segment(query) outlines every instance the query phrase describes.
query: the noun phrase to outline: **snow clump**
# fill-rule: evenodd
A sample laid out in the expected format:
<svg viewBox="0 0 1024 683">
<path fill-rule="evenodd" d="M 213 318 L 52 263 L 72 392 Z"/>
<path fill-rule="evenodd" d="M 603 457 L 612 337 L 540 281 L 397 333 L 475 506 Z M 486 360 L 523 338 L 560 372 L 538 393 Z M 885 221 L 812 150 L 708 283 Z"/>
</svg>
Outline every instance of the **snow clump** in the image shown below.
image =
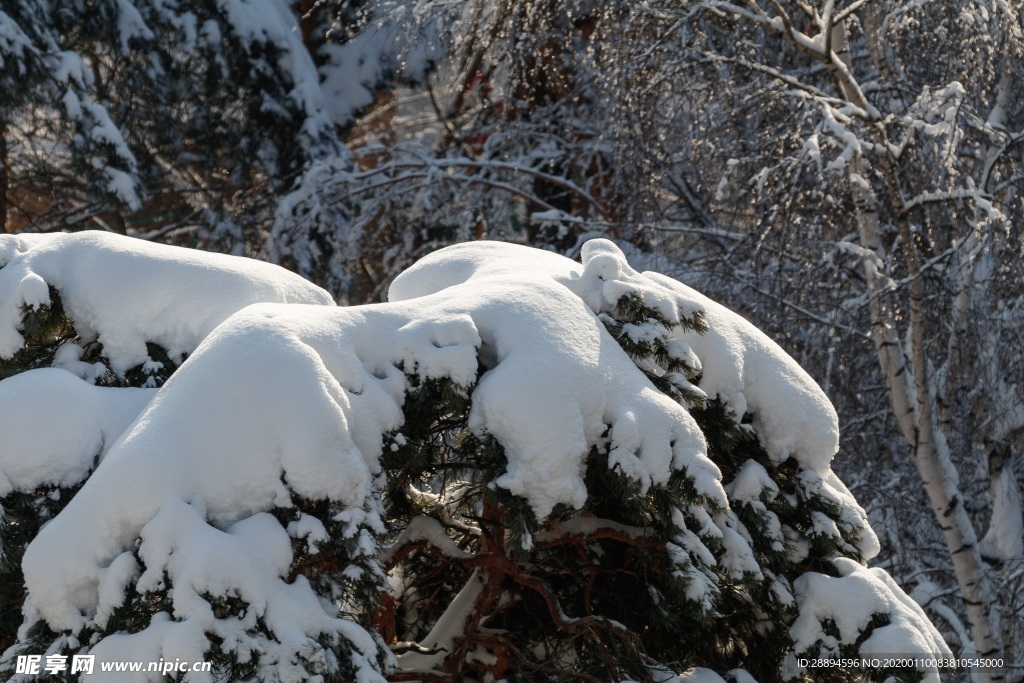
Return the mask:
<svg viewBox="0 0 1024 683">
<path fill-rule="evenodd" d="M 278 266 L 249 259 L 158 244 L 99 231 L 73 233 L 0 235 L 0 357 L 10 358 L 23 347 L 22 324 L 23 308 L 34 309 L 50 304 L 50 287 L 58 291 L 65 311 L 84 343 L 99 340 L 112 370 L 119 375 L 149 360 L 146 341 L 161 345 L 176 361 L 192 351 L 215 327 L 236 311 L 256 302 L 304 303 L 332 306 L 333 300 L 327 292 Z"/>
</svg>

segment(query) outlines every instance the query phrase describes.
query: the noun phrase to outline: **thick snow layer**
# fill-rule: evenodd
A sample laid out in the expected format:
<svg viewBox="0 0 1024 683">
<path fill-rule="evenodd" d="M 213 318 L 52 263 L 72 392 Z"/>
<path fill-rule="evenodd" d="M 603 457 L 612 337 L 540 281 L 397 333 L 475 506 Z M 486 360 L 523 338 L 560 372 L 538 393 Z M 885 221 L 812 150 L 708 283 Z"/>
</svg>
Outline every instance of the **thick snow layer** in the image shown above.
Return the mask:
<svg viewBox="0 0 1024 683">
<path fill-rule="evenodd" d="M 587 496 L 581 477 L 582 458 L 610 426 L 609 462 L 645 485 L 666 482 L 672 469 L 687 469 L 696 481 L 698 491 L 725 507 L 718 469 L 706 459 L 706 442 L 695 422 L 684 409 L 655 389 L 599 323 L 591 306 L 561 285 L 579 274 L 579 265 L 556 254 L 504 243 L 476 243 L 452 247 L 426 257 L 396 279 L 388 294 L 393 302 L 445 292 L 510 291 L 511 287 L 521 288 L 505 306 L 488 306 L 473 317 L 493 332 L 482 337 L 488 348 L 483 357 L 494 356 L 498 365 L 484 374 L 475 393 L 470 427 L 493 434 L 509 452 L 509 469 L 496 483 L 514 493 L 528 498 L 542 517 L 559 501 L 581 506 Z M 572 458 L 554 458 L 551 453 L 576 453 Z M 546 424 L 559 425 L 550 430 L 540 427 Z"/>
<path fill-rule="evenodd" d="M 635 272 L 610 241 L 585 244 L 582 265 L 550 253 L 496 242 L 461 245 L 430 255 L 393 282 L 390 303 L 344 309 L 321 305 L 259 303 L 226 317 L 258 296 L 289 302 L 331 303 L 323 291 L 265 264 L 95 236 L 0 238 L 0 290 L 14 337 L 20 306 L 46 303 L 48 285 L 60 289 L 69 313 L 113 350 L 122 370 L 144 360 L 147 339 L 180 354 L 205 338 L 116 443 L 68 507 L 40 532 L 24 555 L 26 629 L 37 619 L 71 635 L 102 627 L 130 592 L 170 590 L 172 609 L 138 633 L 113 635 L 91 644 L 92 651 L 110 658 L 203 659 L 212 636 L 256 657 L 283 681 L 303 679 L 301 655 L 310 639 L 345 639 L 353 645 L 365 680 L 378 680 L 372 637 L 315 594 L 302 577 L 290 581 L 291 538 L 305 538 L 311 548 L 325 539 L 323 524 L 302 516 L 285 528 L 267 512 L 301 499 L 333 501 L 370 557 L 377 551 L 371 534 L 383 531 L 376 494 L 384 436 L 401 429 L 410 376 L 449 380 L 473 397 L 469 425 L 476 433 L 493 435 L 504 447 L 509 465 L 493 484 L 525 498 L 542 519 L 558 504 L 581 507 L 587 498 L 582 471 L 591 448 L 607 448 L 610 464 L 646 487 L 666 482 L 675 470 L 683 472 L 717 512 L 691 509 L 700 531 L 680 525 L 679 556 L 709 554 L 700 539 L 716 536 L 724 549 L 720 569 L 733 576 L 762 575 L 742 523 L 727 507 L 726 493 L 696 422 L 682 406 L 656 390 L 598 319 L 627 294 L 638 295 L 671 322 L 703 313 L 712 329 L 705 335 L 675 332 L 674 343 L 692 350 L 704 372 L 700 387 L 727 402 L 738 419 L 748 411 L 772 459 L 795 458 L 804 467 L 799 484 L 809 493 L 827 497 L 845 508 L 836 528 L 870 530 L 848 492 L 828 468 L 837 441 L 836 414 L 815 384 L 780 349 L 740 318 L 668 278 Z M 850 628 L 866 626 L 862 612 L 891 615 L 891 636 L 912 645 L 938 635 L 884 574 L 838 560 L 843 579 L 810 575 L 796 584 L 801 614 L 792 636 L 808 646 L 853 593 L 858 611 L 844 613 Z M 729 486 L 734 497 L 756 505 L 778 494 L 762 467 L 748 463 Z M 238 597 L 251 606 L 241 615 L 217 617 L 207 597 Z M 408 531 L 445 548 L 438 528 L 422 524 Z M 444 645 L 457 621 L 448 620 L 427 640 Z M 269 634 L 253 633 L 257 616 Z"/>
<path fill-rule="evenodd" d="M 146 389 L 97 387 L 62 369 L 46 368 L 28 371 L 0 381 L 0 484 L 0 497 L 15 491 L 32 491 L 42 485 L 71 486 L 81 482 L 153 397 L 156 390 Z"/>
<path fill-rule="evenodd" d="M 189 617 L 174 622 L 167 613 L 158 613 L 147 628 L 139 633 L 114 635 L 101 641 L 91 651 L 100 661 L 163 660 L 193 661 L 210 646 L 206 633 L 222 639 L 225 648 L 237 652 L 241 661 L 261 654 L 255 680 L 300 683 L 311 680 L 306 665 L 316 654 L 309 637 L 340 632 L 350 639 L 364 659 L 371 658 L 377 646 L 371 637 L 324 605 L 303 576 L 290 583 L 283 581 L 291 560 L 290 538 L 274 517 L 263 512 L 239 521 L 222 531 L 208 525 L 197 508 L 178 499 L 165 504 L 147 527 L 138 553 L 147 566 L 141 576 L 130 551 L 118 556 L 103 577 L 113 577 L 110 591 L 101 591 L 95 620 L 100 627 L 124 598 L 124 578 L 137 578 L 139 591 L 156 588 L 166 574 L 173 578 L 174 614 Z M 235 618 L 218 618 L 203 594 L 229 594 L 244 601 L 249 607 Z M 275 637 L 246 633 L 256 631 L 256 619 L 263 619 Z M 125 681 L 124 674 L 94 673 L 95 680 Z M 383 682 L 383 678 L 364 668 L 365 681 Z M 163 676 L 141 674 L 137 680 L 163 680 Z M 114 571 L 122 559 L 128 569 L 118 574 Z"/>
<path fill-rule="evenodd" d="M 918 656 L 923 663 L 929 659 L 952 657 L 951 651 L 918 604 L 900 588 L 883 569 L 867 568 L 849 559 L 840 558 L 833 561 L 840 574 L 838 578 L 815 573 L 806 573 L 794 582 L 800 614 L 790 629 L 795 652 L 802 653 L 817 647 L 824 648 L 822 655 L 835 654 L 837 646 L 854 644 L 877 614 L 888 618 L 889 624 L 878 628 L 860 645 L 859 652 L 862 657 L 887 656 Z M 940 680 L 935 667 L 924 670 L 926 682 L 936 683 Z M 839 633 L 838 639 L 826 633 L 825 622 L 833 622 Z"/>
<path fill-rule="evenodd" d="M 793 456 L 804 468 L 825 471 L 837 451 L 839 438 L 838 417 L 830 401 L 814 380 L 787 354 L 762 332 L 740 316 L 675 280 L 654 272 L 643 275 L 703 311 L 709 329 L 706 334 L 684 333 L 680 337 L 688 343 L 701 362 L 703 372 L 699 385 L 708 395 L 723 400 L 738 419 L 748 412 L 752 414 L 759 439 L 772 459 L 777 463 Z"/>
<path fill-rule="evenodd" d="M 93 231 L 79 233 L 0 235 L 0 357 L 10 357 L 21 348 L 24 340 L 20 332 L 23 307 L 33 308 L 49 303 L 49 286 L 59 291 L 66 313 L 85 342 L 98 338 L 114 372 L 120 373 L 149 360 L 145 342 L 159 343 L 176 359 L 190 352 L 222 321 L 245 306 L 259 302 L 303 303 L 334 305 L 329 293 L 280 267 L 259 261 L 157 244 L 103 232 Z"/>
<path fill-rule="evenodd" d="M 723 400 L 738 422 L 749 411 L 760 441 L 775 463 L 793 456 L 809 476 L 806 487 L 840 505 L 843 529 L 858 536 L 857 550 L 865 560 L 877 555 L 879 544 L 862 509 L 830 469 L 830 463 L 838 448 L 838 420 L 835 410 L 818 385 L 781 348 L 745 319 L 675 280 L 653 272 L 639 273 L 630 267 L 620 249 L 607 239 L 593 239 L 582 246 L 582 265 L 554 254 L 507 243 L 477 242 L 457 245 L 427 256 L 394 280 L 388 298 L 394 301 L 435 293 L 462 283 L 484 282 L 491 278 L 553 280 L 578 296 L 595 315 L 613 311 L 620 298 L 628 293 L 641 296 L 646 305 L 657 309 L 670 323 L 702 313 L 709 329 L 706 333 L 673 330 L 674 352 L 680 357 L 693 356 L 702 374 L 698 387 L 708 395 Z M 741 499 L 763 484 L 756 480 L 732 482 Z"/>
<path fill-rule="evenodd" d="M 432 293 L 455 284 L 500 275 L 522 278 L 552 278 L 579 296 L 595 314 L 613 310 L 620 297 L 631 292 L 641 295 L 647 305 L 657 308 L 670 322 L 702 311 L 710 329 L 703 336 L 694 332 L 677 332 L 679 342 L 688 344 L 699 360 L 703 372 L 699 387 L 710 396 L 723 400 L 738 420 L 749 411 L 753 416 L 753 424 L 768 453 L 778 463 L 792 455 L 806 468 L 824 472 L 838 449 L 838 419 L 834 409 L 821 389 L 781 348 L 745 319 L 675 280 L 653 272 L 639 273 L 630 267 L 620 249 L 607 239 L 587 241 L 582 250 L 583 266 L 551 253 L 524 258 L 533 249 L 499 242 L 476 242 L 457 245 L 425 257 L 395 280 L 389 292 L 389 300 L 400 300 Z"/>
<path fill-rule="evenodd" d="M 718 469 L 706 458 L 704 438 L 684 408 L 655 390 L 580 298 L 547 276 L 527 277 L 521 274 L 485 276 L 417 300 L 352 308 L 264 304 L 252 305 L 221 324 L 177 371 L 68 506 L 29 546 L 23 563 L 29 595 L 25 615 L 73 633 L 102 623 L 140 571 L 139 589 L 157 590 L 166 578 L 173 585 L 174 623 L 151 626 L 161 633 L 189 633 L 173 656 L 200 660 L 208 642 L 197 633 L 216 633 L 203 594 L 238 595 L 254 605 L 284 649 L 338 625 L 334 615 L 293 608 L 313 596 L 280 597 L 300 589 L 284 582 L 290 557 L 287 531 L 261 513 L 291 504 L 292 498 L 329 499 L 373 521 L 373 492 L 384 435 L 400 428 L 409 372 L 424 378 L 449 378 L 473 394 L 471 428 L 494 435 L 507 448 L 508 470 L 494 483 L 526 498 L 542 518 L 559 502 L 580 507 L 587 497 L 581 474 L 590 447 L 608 444 L 617 466 L 646 485 L 665 482 L 674 470 L 684 470 L 698 491 L 723 508 L 726 503 Z M 147 647 L 148 631 L 117 636 L 118 652 Z M 516 253 L 519 272 L 549 255 L 531 250 Z M 117 558 L 137 547 L 143 568 Z M 486 358 L 490 368 L 476 381 L 479 359 Z"/>
</svg>

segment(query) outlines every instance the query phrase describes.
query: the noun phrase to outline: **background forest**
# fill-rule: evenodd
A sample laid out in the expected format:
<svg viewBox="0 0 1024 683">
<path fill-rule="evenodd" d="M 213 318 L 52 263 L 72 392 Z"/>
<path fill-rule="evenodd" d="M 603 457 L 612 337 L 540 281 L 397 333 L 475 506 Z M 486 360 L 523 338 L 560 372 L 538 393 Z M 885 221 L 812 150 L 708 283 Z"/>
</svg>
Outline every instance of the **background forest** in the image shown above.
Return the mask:
<svg viewBox="0 0 1024 683">
<path fill-rule="evenodd" d="M 1024 661 L 1024 528 L 1020 493 L 1024 474 L 1024 283 L 1021 254 L 1024 225 L 1024 6 L 1019 0 L 623 1 L 554 0 L 433 2 L 310 0 L 3 0 L 0 4 L 0 225 L 5 233 L 107 230 L 149 240 L 259 258 L 286 266 L 351 304 L 382 300 L 396 275 L 426 253 L 456 242 L 485 239 L 520 242 L 575 257 L 587 237 L 610 237 L 637 264 L 671 275 L 740 312 L 782 345 L 822 386 L 839 413 L 842 445 L 834 467 L 867 512 L 881 543 L 885 570 L 923 605 L 954 651 Z M 1020 667 L 1008 669 L 1004 680 L 1024 680 Z M 0 378 L 16 371 L 0 362 Z"/>
</svg>

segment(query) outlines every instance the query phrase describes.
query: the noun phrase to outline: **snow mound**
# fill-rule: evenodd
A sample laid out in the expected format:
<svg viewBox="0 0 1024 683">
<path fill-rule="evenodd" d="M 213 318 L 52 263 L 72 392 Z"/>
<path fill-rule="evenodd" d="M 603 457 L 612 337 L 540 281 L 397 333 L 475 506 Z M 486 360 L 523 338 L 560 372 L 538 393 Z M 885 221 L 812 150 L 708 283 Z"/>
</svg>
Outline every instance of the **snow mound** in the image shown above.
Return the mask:
<svg viewBox="0 0 1024 683">
<path fill-rule="evenodd" d="M 243 307 L 259 302 L 334 304 L 328 292 L 277 266 L 253 260 L 163 245 L 103 232 L 89 231 L 76 233 L 0 235 L 0 357 L 9 358 L 23 346 L 21 331 L 23 309 L 50 304 L 49 287 L 58 290 L 66 313 L 85 342 L 99 339 L 114 371 L 119 374 L 149 359 L 145 342 L 160 344 L 175 359 L 191 352 L 218 324 Z"/>
<path fill-rule="evenodd" d="M 97 459 L 102 457 L 155 395 L 156 389 L 146 389 L 95 387 L 63 369 L 43 368 L 28 371 L 0 381 L 0 421 L 3 437 L 0 441 L 0 498 L 14 491 L 32 491 L 41 485 L 72 486 L 82 482 L 92 469 Z"/>
<path fill-rule="evenodd" d="M 726 503 L 718 469 L 706 457 L 706 442 L 695 421 L 681 406 L 657 390 L 625 354 L 583 302 L 553 282 L 539 278 L 508 285 L 508 277 L 478 278 L 451 291 L 462 297 L 481 290 L 493 292 L 491 301 L 474 313 L 483 340 L 498 363 L 483 375 L 476 390 L 469 423 L 476 432 L 493 434 L 505 448 L 509 461 L 507 472 L 494 483 L 529 500 L 540 518 L 546 516 L 559 501 L 580 508 L 588 495 L 582 481 L 583 460 L 593 446 L 608 444 L 610 463 L 641 483 L 642 487 L 666 483 L 673 470 L 685 470 L 695 482 L 696 490 L 723 508 Z"/>
<path fill-rule="evenodd" d="M 526 498 L 542 518 L 558 503 L 581 507 L 587 496 L 582 477 L 585 458 L 592 446 L 609 445 L 616 465 L 646 485 L 666 482 L 674 470 L 684 470 L 698 491 L 720 506 L 727 504 L 717 468 L 706 458 L 704 438 L 687 411 L 655 389 L 578 297 L 549 278 L 485 277 L 412 301 L 351 308 L 265 304 L 250 306 L 221 324 L 181 366 L 64 511 L 28 547 L 23 564 L 28 589 L 27 618 L 45 620 L 53 629 L 74 634 L 100 627 L 137 580 L 140 592 L 173 585 L 173 624 L 160 623 L 97 648 L 152 650 L 151 638 L 164 644 L 159 656 L 198 660 L 211 645 L 203 633 L 244 640 L 246 623 L 212 624 L 207 596 L 241 596 L 273 633 L 278 645 L 260 644 L 282 658 L 294 655 L 301 642 L 331 629 L 359 629 L 324 607 L 318 612 L 294 607 L 315 600 L 312 591 L 286 582 L 291 549 L 281 545 L 287 531 L 268 522 L 267 511 L 292 505 L 293 497 L 332 501 L 372 528 L 382 529 L 374 494 L 384 435 L 401 427 L 409 376 L 450 379 L 473 396 L 470 428 L 496 437 L 506 449 L 508 468 L 494 483 Z M 136 551 L 140 567 L 119 558 Z M 249 524 L 241 546 L 239 524 Z M 480 362 L 489 368 L 476 382 Z"/>
<path fill-rule="evenodd" d="M 673 469 L 685 469 L 695 481 L 698 491 L 723 508 L 726 503 L 717 467 L 706 458 L 706 442 L 697 424 L 683 408 L 654 388 L 606 331 L 590 305 L 564 284 L 580 280 L 580 265 L 556 254 L 504 243 L 480 242 L 453 246 L 429 255 L 394 280 L 388 300 L 398 302 L 442 293 L 505 292 L 506 304 L 483 309 L 475 317 L 493 332 L 482 337 L 488 348 L 481 357 L 495 356 L 498 364 L 484 375 L 475 394 L 470 427 L 493 434 L 509 452 L 509 470 L 495 483 L 529 500 L 542 518 L 560 501 L 579 507 L 587 498 L 581 475 L 583 458 L 592 446 L 608 443 L 610 463 L 645 486 L 666 482 Z M 577 457 L 561 459 L 550 454 L 574 452 Z M 522 424 L 538 425 L 538 430 L 522 430 Z M 523 290 L 507 297 L 511 287 Z M 601 441 L 607 430 L 609 441 Z"/>
<path fill-rule="evenodd" d="M 677 281 L 657 273 L 647 272 L 643 276 L 669 292 L 675 293 L 683 301 L 702 310 L 709 329 L 704 335 L 682 331 L 679 338 L 689 344 L 701 363 L 704 372 L 699 385 L 709 396 L 719 398 L 728 406 L 737 420 L 749 412 L 760 440 L 773 461 L 779 463 L 793 456 L 802 467 L 824 473 L 839 447 L 838 417 L 830 401 L 814 380 L 787 354 L 760 330 L 737 314 Z"/>
<path fill-rule="evenodd" d="M 698 387 L 710 397 L 722 400 L 738 423 L 749 412 L 760 442 L 775 464 L 793 457 L 808 474 L 802 484 L 810 492 L 822 495 L 841 507 L 843 529 L 857 537 L 856 549 L 865 560 L 876 555 L 880 546 L 863 510 L 829 467 L 839 443 L 838 415 L 826 395 L 797 363 L 761 331 L 735 313 L 677 281 L 654 272 L 639 273 L 629 266 L 621 250 L 607 239 L 592 239 L 582 246 L 582 265 L 553 253 L 506 243 L 481 241 L 456 245 L 426 256 L 395 279 L 388 294 L 392 302 L 430 295 L 464 284 L 471 285 L 502 279 L 524 282 L 556 282 L 582 300 L 594 315 L 613 312 L 622 296 L 635 295 L 673 324 L 700 315 L 708 325 L 703 334 L 679 326 L 669 333 L 676 355 L 696 359 L 691 363 L 703 372 Z M 628 422 L 613 430 L 613 458 L 622 453 L 635 453 L 633 428 Z M 539 483 L 540 478 L 517 480 L 514 475 L 503 481 L 514 493 Z M 631 469 L 632 458 L 624 458 L 621 467 L 648 482 L 642 468 Z M 748 488 L 758 491 L 757 482 L 747 482 L 739 493 L 749 496 Z M 548 391 L 555 392 L 560 383 L 552 382 Z M 689 416 L 680 409 L 685 424 L 690 425 Z M 531 464 L 542 458 L 524 458 Z"/>
<path fill-rule="evenodd" d="M 711 397 L 723 400 L 738 421 L 748 412 L 753 415 L 753 424 L 770 457 L 777 463 L 794 456 L 803 467 L 824 473 L 838 449 L 838 417 L 826 395 L 798 364 L 766 335 L 742 317 L 675 280 L 654 272 L 639 273 L 630 267 L 620 249 L 608 239 L 596 239 L 583 244 L 581 265 L 554 254 L 511 244 L 486 241 L 460 244 L 426 256 L 394 280 L 388 298 L 393 301 L 423 296 L 457 284 L 500 275 L 523 279 L 552 278 L 580 297 L 594 313 L 612 312 L 620 298 L 628 294 L 640 295 L 646 305 L 655 308 L 672 324 L 700 312 L 710 328 L 706 333 L 676 331 L 676 342 L 688 345 L 699 360 L 704 373 L 698 386 Z"/>
<path fill-rule="evenodd" d="M 790 630 L 795 652 L 801 653 L 821 648 L 822 656 L 836 656 L 838 645 L 853 645 L 877 615 L 884 617 L 889 623 L 874 629 L 869 637 L 860 644 L 859 655 L 866 658 L 898 655 L 917 656 L 923 661 L 952 657 L 951 651 L 918 604 L 900 588 L 883 569 L 865 567 L 847 558 L 838 558 L 832 562 L 841 574 L 838 578 L 815 573 L 806 573 L 794 582 L 800 612 Z M 940 680 L 937 668 L 924 669 L 926 683 L 936 683 Z M 826 633 L 825 622 L 832 622 L 840 635 L 838 639 Z"/>
<path fill-rule="evenodd" d="M 383 440 L 403 427 L 406 396 L 425 380 L 447 380 L 472 401 L 467 425 L 478 436 L 490 435 L 503 446 L 508 466 L 491 484 L 524 498 L 542 520 L 558 505 L 583 508 L 588 494 L 583 477 L 591 449 L 607 452 L 609 465 L 647 488 L 665 483 L 681 471 L 717 516 L 696 504 L 694 529 L 721 545 L 720 570 L 733 578 L 771 579 L 757 562 L 696 421 L 684 407 L 656 389 L 599 318 L 626 297 L 638 298 L 672 324 L 703 317 L 711 329 L 703 335 L 672 327 L 674 350 L 702 369 L 701 389 L 725 402 L 738 422 L 748 412 L 773 463 L 792 457 L 803 467 L 796 483 L 806 494 L 826 498 L 843 508 L 836 520 L 822 514 L 814 534 L 860 533 L 862 556 L 878 550 L 864 514 L 829 468 L 838 438 L 836 414 L 820 389 L 783 351 L 746 321 L 671 279 L 631 269 L 615 245 L 603 239 L 585 244 L 582 264 L 539 250 L 499 243 L 467 243 L 431 254 L 394 281 L 389 303 L 349 308 L 329 307 L 326 293 L 273 267 L 233 258 L 220 270 L 221 257 L 122 245 L 106 236 L 68 236 L 83 241 L 73 250 L 63 239 L 0 239 L 0 292 L 17 292 L 0 309 L 45 304 L 50 286 L 60 290 L 69 314 L 110 347 L 122 370 L 145 358 L 145 341 L 161 343 L 174 353 L 199 345 L 115 443 L 76 497 L 27 547 L 23 563 L 27 594 L 23 635 L 40 621 L 106 659 L 201 660 L 215 647 L 257 659 L 259 680 L 299 681 L 334 665 L 308 645 L 343 643 L 363 681 L 382 681 L 383 644 L 294 571 L 293 541 L 325 542 L 329 524 L 341 521 L 353 543 L 347 571 L 379 571 Z M 827 637 L 822 623 L 834 619 L 844 635 L 865 630 L 876 613 L 891 619 L 862 644 L 864 654 L 884 638 L 891 651 L 948 652 L 923 614 L 883 573 L 847 560 L 836 560 L 842 578 L 807 575 L 794 584 L 800 615 L 790 635 L 804 649 Z M 763 466 L 751 461 L 728 484 L 735 503 L 763 508 L 780 493 Z M 153 594 L 168 602 L 142 631 L 101 636 L 124 602 Z M 108 441 L 102 417 L 72 406 L 67 413 L 91 422 L 100 435 L 75 425 L 79 449 L 95 449 Z M 716 559 L 682 520 L 679 540 L 668 552 Z M 69 397 L 84 396 L 81 380 L 56 368 L 38 376 Z M 330 503 L 331 521 L 304 516 L 303 500 Z M 54 460 L 68 473 L 82 468 L 81 450 Z M 714 586 L 694 573 L 695 599 L 710 598 Z M 108 434 L 119 434 L 132 416 L 126 407 Z M 319 305 L 250 303 L 257 296 Z M 450 642 L 443 628 L 426 640 L 438 645 Z M 694 670 L 691 680 L 715 680 L 709 671 Z M 776 518 L 773 527 L 780 544 L 788 537 Z M 409 530 L 436 538 L 438 529 Z M 246 607 L 225 614 L 224 602 Z M 20 476 L 3 470 L 13 488 Z M 115 260 L 129 265 L 105 271 Z"/>
</svg>

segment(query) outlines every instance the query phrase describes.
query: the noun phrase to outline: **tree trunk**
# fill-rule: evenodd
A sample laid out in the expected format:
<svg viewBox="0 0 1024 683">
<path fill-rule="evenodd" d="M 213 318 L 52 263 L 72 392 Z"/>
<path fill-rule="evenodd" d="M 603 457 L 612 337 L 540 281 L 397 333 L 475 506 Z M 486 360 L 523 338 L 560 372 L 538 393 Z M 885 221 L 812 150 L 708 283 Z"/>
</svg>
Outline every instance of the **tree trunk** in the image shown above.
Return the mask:
<svg viewBox="0 0 1024 683">
<path fill-rule="evenodd" d="M 999 641 L 992 627 L 992 592 L 985 577 L 975 530 L 962 503 L 958 475 L 950 457 L 945 437 L 936 424 L 933 413 L 932 380 L 925 345 L 925 283 L 921 275 L 916 242 L 901 196 L 898 171 L 884 151 L 879 163 L 889 199 L 895 213 L 902 244 L 902 256 L 910 278 L 910 365 L 896 332 L 896 320 L 882 301 L 878 269 L 882 262 L 877 200 L 864 172 L 862 159 L 858 153 L 852 161 L 850 171 L 851 188 L 856 209 L 862 247 L 872 252 L 875 259 L 865 258 L 873 338 L 894 411 L 902 432 L 913 449 L 916 463 L 932 508 L 948 548 L 962 595 L 978 657 L 991 657 L 1000 655 Z M 832 30 L 832 49 L 846 69 L 833 68 L 835 82 L 846 98 L 866 112 L 870 106 L 853 76 L 848 39 L 844 26 L 838 23 Z M 874 142 L 884 150 L 891 149 L 884 127 L 872 125 L 869 129 Z M 977 680 L 983 683 L 1002 680 L 1002 674 L 977 670 Z"/>
<path fill-rule="evenodd" d="M 917 464 L 934 512 L 950 552 L 958 582 L 960 586 L 977 652 L 980 657 L 999 656 L 1000 647 L 991 625 L 992 593 L 984 574 L 975 531 L 963 505 L 962 495 L 958 489 L 958 476 L 950 457 L 944 436 L 934 423 L 930 387 L 931 380 L 925 346 L 924 281 L 920 273 L 916 247 L 908 223 L 903 219 L 900 232 L 903 238 L 903 254 L 911 276 L 910 342 L 918 411 L 917 438 L 913 443 Z M 1001 674 L 980 672 L 979 681 L 1002 681 Z"/>
<path fill-rule="evenodd" d="M 9 194 L 10 176 L 9 155 L 7 141 L 7 127 L 5 123 L 0 123 L 0 233 L 8 233 Z"/>
</svg>

